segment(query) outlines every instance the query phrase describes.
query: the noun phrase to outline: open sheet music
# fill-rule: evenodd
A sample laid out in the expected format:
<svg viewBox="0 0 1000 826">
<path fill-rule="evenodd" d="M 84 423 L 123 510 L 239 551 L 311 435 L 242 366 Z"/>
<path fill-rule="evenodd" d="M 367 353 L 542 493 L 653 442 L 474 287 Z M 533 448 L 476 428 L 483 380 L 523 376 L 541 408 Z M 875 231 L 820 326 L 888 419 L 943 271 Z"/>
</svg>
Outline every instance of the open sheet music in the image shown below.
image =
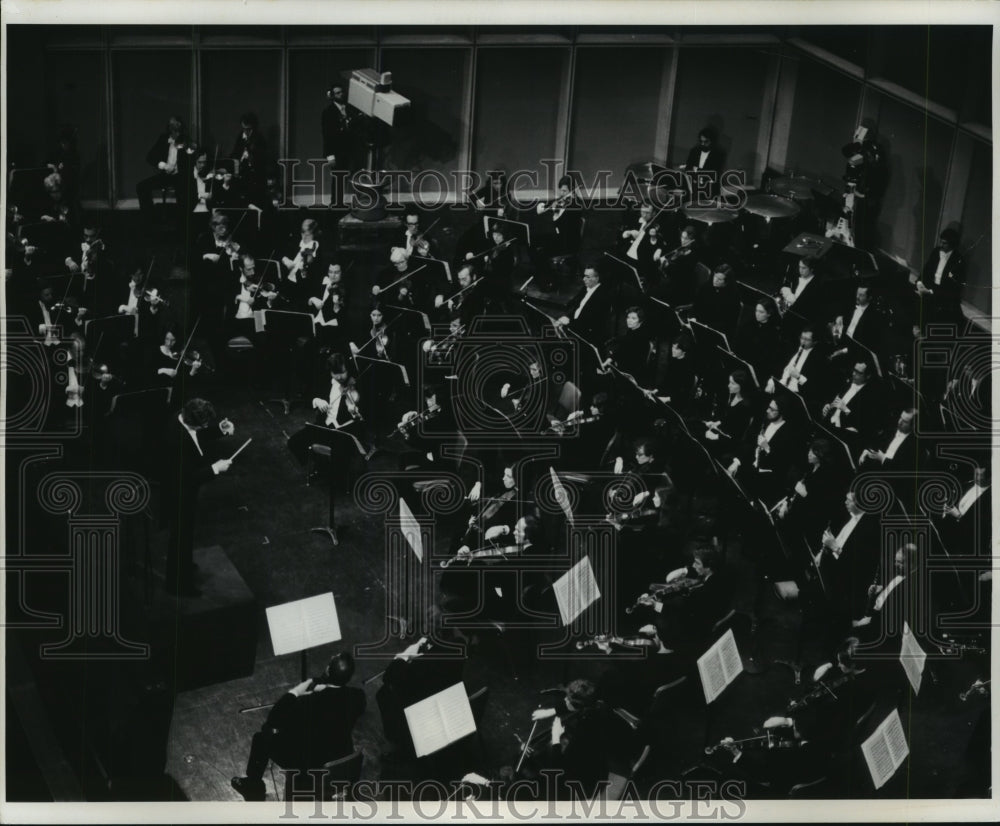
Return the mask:
<svg viewBox="0 0 1000 826">
<path fill-rule="evenodd" d="M 404 712 L 414 746 L 417 758 L 434 753 L 476 731 L 476 726 L 464 684 L 460 682 L 434 695 L 405 708 Z"/>
<path fill-rule="evenodd" d="M 266 608 L 266 614 L 275 656 L 300 651 L 340 640 L 342 636 L 333 593 L 329 592 L 323 594 Z"/>
<path fill-rule="evenodd" d="M 881 788 L 893 775 L 909 754 L 908 746 L 903 731 L 897 708 L 892 711 L 869 738 L 862 743 L 861 748 L 870 772 L 876 790 Z"/>
<path fill-rule="evenodd" d="M 585 556 L 565 574 L 555 581 L 553 587 L 563 625 L 569 626 L 587 607 L 601 597 L 589 558 Z"/>
<path fill-rule="evenodd" d="M 900 662 L 913 689 L 914 694 L 919 694 L 923 671 L 926 659 L 926 654 L 920 646 L 908 625 L 904 620 L 900 655 L 899 656 Z"/>
<path fill-rule="evenodd" d="M 697 664 L 707 704 L 716 699 L 733 680 L 744 670 L 732 629 L 729 629 L 715 644 L 698 659 Z"/>
</svg>

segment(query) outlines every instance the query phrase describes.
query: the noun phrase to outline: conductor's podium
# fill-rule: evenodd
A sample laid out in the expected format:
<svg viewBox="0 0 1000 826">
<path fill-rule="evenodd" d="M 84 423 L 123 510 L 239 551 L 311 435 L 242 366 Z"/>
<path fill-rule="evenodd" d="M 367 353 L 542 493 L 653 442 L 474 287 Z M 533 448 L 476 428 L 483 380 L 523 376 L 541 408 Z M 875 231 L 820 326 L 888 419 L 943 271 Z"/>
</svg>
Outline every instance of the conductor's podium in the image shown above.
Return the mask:
<svg viewBox="0 0 1000 826">
<path fill-rule="evenodd" d="M 256 655 L 258 620 L 255 598 L 237 570 L 220 546 L 194 549 L 194 560 L 198 567 L 194 582 L 202 595 L 196 598 L 176 597 L 158 591 L 150 610 L 151 633 L 155 652 L 165 652 L 171 659 L 171 672 L 174 676 L 174 690 L 179 691 L 230 680 L 253 673 Z"/>
</svg>

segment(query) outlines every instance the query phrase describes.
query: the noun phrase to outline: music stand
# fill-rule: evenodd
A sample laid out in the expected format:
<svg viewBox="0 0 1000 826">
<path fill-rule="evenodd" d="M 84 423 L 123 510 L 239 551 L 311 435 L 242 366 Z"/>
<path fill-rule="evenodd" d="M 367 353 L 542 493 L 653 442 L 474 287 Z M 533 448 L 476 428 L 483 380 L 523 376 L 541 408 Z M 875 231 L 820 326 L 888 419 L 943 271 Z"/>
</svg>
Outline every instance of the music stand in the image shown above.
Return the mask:
<svg viewBox="0 0 1000 826">
<path fill-rule="evenodd" d="M 432 326 L 427 314 L 414 308 L 409 308 L 391 304 L 385 303 L 383 307 L 401 312 L 416 314 L 420 316 L 422 324 L 429 336 L 432 335 Z"/>
<path fill-rule="evenodd" d="M 315 321 L 313 316 L 307 313 L 268 309 L 263 311 L 263 326 L 268 331 L 268 335 L 275 344 L 275 349 L 286 356 L 290 354 L 294 345 L 300 338 L 313 339 L 315 334 Z M 290 410 L 290 403 L 288 395 L 279 399 L 269 399 L 269 401 L 281 403 L 287 416 Z M 283 370 L 287 382 L 291 380 L 292 370 Z"/>
<path fill-rule="evenodd" d="M 503 227 L 505 239 L 515 238 L 526 246 L 531 247 L 531 232 L 530 227 L 527 223 L 503 218 L 487 216 L 483 216 L 483 221 L 484 237 L 491 240 L 491 234 L 490 227 L 497 223 Z"/>
<path fill-rule="evenodd" d="M 868 361 L 874 366 L 876 375 L 881 379 L 883 374 L 879 359 L 875 352 L 852 337 L 845 333 L 844 336 L 854 347 L 860 349 L 867 358 Z"/>
<path fill-rule="evenodd" d="M 449 263 L 443 260 L 434 258 L 426 258 L 415 254 L 411 259 L 411 263 L 417 266 L 422 265 L 428 267 L 428 279 L 432 284 L 436 279 L 439 284 L 442 277 L 447 284 L 454 284 Z M 439 276 L 437 279 L 434 278 L 435 274 Z"/>
<path fill-rule="evenodd" d="M 706 348 L 714 347 L 721 350 L 730 351 L 729 341 L 726 335 L 720 331 L 694 319 L 690 319 L 688 323 L 697 346 Z"/>
<path fill-rule="evenodd" d="M 761 384 L 752 365 L 728 349 L 723 349 L 719 348 L 719 354 L 728 373 L 734 372 L 737 369 L 741 369 L 747 372 L 757 389 L 761 390 Z"/>
<path fill-rule="evenodd" d="M 117 314 L 87 320 L 84 325 L 84 333 L 88 345 L 104 340 L 105 346 L 119 345 L 136 336 L 138 321 L 138 314 Z"/>
<path fill-rule="evenodd" d="M 663 307 L 675 321 L 678 328 L 689 328 L 689 324 L 685 321 L 682 320 L 674 307 L 666 302 L 653 296 L 649 296 L 650 300 Z"/>
<path fill-rule="evenodd" d="M 821 422 L 817 422 L 816 427 L 825 435 L 822 437 L 829 439 L 842 450 L 848 461 L 848 465 L 853 474 L 857 469 L 857 465 L 849 447 L 839 436 L 835 434 Z"/>
<path fill-rule="evenodd" d="M 640 292 L 644 293 L 645 291 L 637 268 L 628 262 L 609 252 L 605 251 L 604 255 L 613 262 L 617 266 L 610 271 L 615 273 L 615 269 L 622 270 L 627 270 L 629 275 L 635 282 Z M 624 283 L 627 279 L 621 276 L 618 283 Z"/>
<path fill-rule="evenodd" d="M 814 421 L 812 416 L 805 401 L 800 394 L 792 391 L 778 381 L 774 381 L 774 396 L 780 396 L 788 404 L 796 410 L 800 410 L 806 422 L 812 423 Z"/>
<path fill-rule="evenodd" d="M 355 354 L 353 357 L 355 361 L 366 361 L 370 365 L 364 369 L 359 376 L 359 379 L 370 371 L 375 371 L 376 375 L 371 380 L 380 382 L 386 380 L 380 377 L 376 374 L 382 373 L 383 378 L 394 374 L 398 370 L 406 387 L 410 387 L 410 382 L 407 370 L 404 365 L 397 362 Z"/>
<path fill-rule="evenodd" d="M 349 455 L 350 445 L 354 447 L 360 455 L 366 456 L 367 452 L 355 435 L 347 430 L 307 423 L 306 428 L 307 433 L 315 434 L 315 440 L 309 444 L 320 444 L 329 447 L 331 452 L 328 467 L 328 516 L 327 525 L 312 527 L 309 532 L 325 534 L 331 541 L 334 546 L 339 545 L 338 530 L 335 520 L 336 485 L 334 483 L 334 469 L 340 464 L 334 460 L 334 454 L 341 455 Z"/>
</svg>

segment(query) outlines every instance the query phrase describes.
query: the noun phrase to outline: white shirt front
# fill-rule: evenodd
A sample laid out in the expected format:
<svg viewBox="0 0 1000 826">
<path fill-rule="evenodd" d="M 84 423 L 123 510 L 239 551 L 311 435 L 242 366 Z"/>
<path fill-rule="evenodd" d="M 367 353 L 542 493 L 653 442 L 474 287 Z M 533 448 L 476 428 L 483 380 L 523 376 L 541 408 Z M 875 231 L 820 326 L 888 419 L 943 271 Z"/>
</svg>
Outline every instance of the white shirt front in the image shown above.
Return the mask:
<svg viewBox="0 0 1000 826">
<path fill-rule="evenodd" d="M 986 489 L 974 483 L 969 490 L 964 494 L 958 505 L 960 516 L 964 516 Z"/>
<path fill-rule="evenodd" d="M 595 285 L 594 287 L 587 288 L 587 291 L 573 315 L 574 320 L 579 319 L 581 313 L 583 308 L 596 290 L 599 285 Z"/>
<path fill-rule="evenodd" d="M 701 151 L 699 157 L 697 169 L 704 169 L 707 163 L 709 152 L 707 151 Z"/>
<path fill-rule="evenodd" d="M 885 459 L 893 459 L 902 443 L 910 435 L 897 430 L 889 446 L 885 452 Z"/>
<path fill-rule="evenodd" d="M 842 398 L 843 405 L 847 407 L 849 403 L 864 385 L 855 383 L 852 383 Z M 831 418 L 831 423 L 838 428 L 841 427 L 841 415 L 842 411 L 839 407 L 834 412 Z"/>
<path fill-rule="evenodd" d="M 187 425 L 187 424 L 184 420 L 182 415 L 178 415 L 178 420 L 190 436 L 194 443 L 199 455 L 203 456 L 204 455 L 199 443 L 196 431 Z"/>
<path fill-rule="evenodd" d="M 331 379 L 331 389 L 328 401 L 329 405 L 325 422 L 327 426 L 337 427 L 337 421 L 340 405 L 342 401 L 344 392 L 342 385 L 335 379 Z"/>
<path fill-rule="evenodd" d="M 138 297 L 133 289 L 129 289 L 128 299 L 125 306 L 126 308 L 126 312 L 130 313 L 136 309 L 138 305 Z"/>
<path fill-rule="evenodd" d="M 169 169 L 175 169 L 177 164 L 178 149 L 174 138 L 170 137 L 168 140 L 168 154 L 166 164 Z"/>
<path fill-rule="evenodd" d="M 881 611 L 883 606 L 889 595 L 904 579 L 902 576 L 897 574 L 889 583 L 883 591 L 879 594 L 874 603 L 873 608 L 876 611 Z"/>
<path fill-rule="evenodd" d="M 859 305 L 855 307 L 855 308 L 848 326 L 846 332 L 847 335 L 853 338 L 857 327 L 861 320 L 868 305 L 861 306 Z"/>
<path fill-rule="evenodd" d="M 839 559 L 844 548 L 849 538 L 859 522 L 863 514 L 851 514 L 850 518 L 837 535 L 835 539 L 837 549 L 833 551 L 834 558 Z"/>
<path fill-rule="evenodd" d="M 798 299 L 807 286 L 810 284 L 815 276 L 813 274 L 808 278 L 800 276 L 796 288 L 793 293 L 791 303 Z"/>
<path fill-rule="evenodd" d="M 934 277 L 934 281 L 935 285 L 940 285 L 949 260 L 953 251 L 946 252 L 942 251 L 939 251 L 939 262 Z"/>
<path fill-rule="evenodd" d="M 763 435 L 769 445 L 774 435 L 784 423 L 783 418 L 782 420 L 771 422 L 765 427 Z M 760 449 L 757 449 L 754 464 L 755 467 L 759 467 Z"/>
<path fill-rule="evenodd" d="M 236 320 L 243 320 L 253 318 L 253 313 L 252 307 L 253 301 L 252 296 L 245 285 L 241 290 L 237 299 Z M 245 302 L 239 299 L 247 299 Z"/>
<path fill-rule="evenodd" d="M 788 363 L 785 368 L 781 378 L 781 383 L 787 387 L 791 391 L 796 392 L 799 388 L 800 384 L 806 382 L 806 377 L 794 378 L 790 375 L 793 369 L 801 374 L 805 361 L 813 349 L 800 348 Z"/>
</svg>

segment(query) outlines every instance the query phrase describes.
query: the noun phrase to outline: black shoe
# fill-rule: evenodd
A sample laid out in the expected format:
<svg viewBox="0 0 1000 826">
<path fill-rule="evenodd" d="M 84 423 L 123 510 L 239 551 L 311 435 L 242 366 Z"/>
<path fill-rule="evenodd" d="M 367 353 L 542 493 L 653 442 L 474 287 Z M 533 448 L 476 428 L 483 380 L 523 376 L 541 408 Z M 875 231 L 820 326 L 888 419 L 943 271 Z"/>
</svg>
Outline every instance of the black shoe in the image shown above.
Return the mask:
<svg viewBox="0 0 1000 826">
<path fill-rule="evenodd" d="M 231 785 L 243 798 L 246 802 L 257 802 L 266 800 L 265 783 L 261 780 L 252 780 L 246 777 L 233 777 L 231 780 Z"/>
</svg>

